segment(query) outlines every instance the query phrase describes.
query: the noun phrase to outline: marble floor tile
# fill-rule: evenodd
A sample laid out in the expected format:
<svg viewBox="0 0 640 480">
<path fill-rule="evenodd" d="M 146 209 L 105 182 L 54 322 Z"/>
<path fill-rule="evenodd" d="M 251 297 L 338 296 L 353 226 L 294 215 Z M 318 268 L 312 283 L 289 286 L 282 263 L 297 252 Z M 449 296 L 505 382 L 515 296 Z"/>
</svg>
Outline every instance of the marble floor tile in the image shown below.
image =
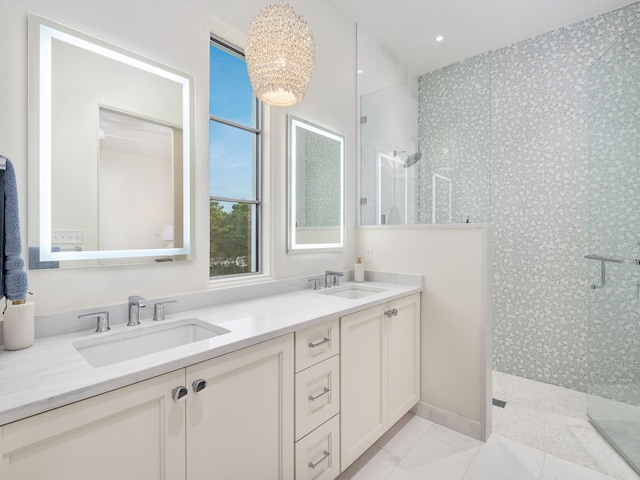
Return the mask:
<svg viewBox="0 0 640 480">
<path fill-rule="evenodd" d="M 475 457 L 472 453 L 464 451 L 436 438 L 431 437 L 427 432 L 414 446 L 399 463 L 386 480 L 409 480 L 426 479 L 449 480 L 461 480 Z"/>
<path fill-rule="evenodd" d="M 611 477 L 593 470 L 550 454 L 547 454 L 545 460 L 542 472 L 541 480 L 615 480 Z"/>
<path fill-rule="evenodd" d="M 424 418 L 408 413 L 374 444 L 400 458 L 404 457 L 409 451 L 420 439 L 427 431 L 435 427 L 443 428 Z"/>
<path fill-rule="evenodd" d="M 461 450 L 475 454 L 480 447 L 484 445 L 484 442 L 473 438 L 437 424 L 435 424 L 425 433 L 429 436 L 444 442 Z"/>
<path fill-rule="evenodd" d="M 545 453 L 541 451 L 513 441 L 494 433 L 485 445 L 479 449 L 463 480 L 538 480 L 541 474 L 545 457 Z"/>
<path fill-rule="evenodd" d="M 386 479 L 389 473 L 396 467 L 401 459 L 387 451 L 382 449 L 378 446 L 374 445 L 361 456 L 344 472 L 339 477 L 340 480 L 382 480 Z"/>
</svg>

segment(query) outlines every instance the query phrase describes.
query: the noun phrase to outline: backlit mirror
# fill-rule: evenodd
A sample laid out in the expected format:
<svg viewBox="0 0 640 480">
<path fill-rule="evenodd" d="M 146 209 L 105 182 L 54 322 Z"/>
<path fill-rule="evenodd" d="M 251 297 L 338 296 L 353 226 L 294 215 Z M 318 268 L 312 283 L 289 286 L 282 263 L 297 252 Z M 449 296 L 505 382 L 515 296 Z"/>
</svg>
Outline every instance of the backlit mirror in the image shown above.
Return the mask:
<svg viewBox="0 0 640 480">
<path fill-rule="evenodd" d="M 193 79 L 190 75 L 36 15 L 29 15 L 29 142 L 29 257 L 30 269 L 173 261 L 186 258 L 190 251 L 191 211 L 190 188 L 193 142 Z"/>
<path fill-rule="evenodd" d="M 290 253 L 304 253 L 334 251 L 342 250 L 344 246 L 344 136 L 288 114 L 288 154 L 289 172 L 288 198 L 289 208 L 288 231 L 288 245 Z"/>
</svg>

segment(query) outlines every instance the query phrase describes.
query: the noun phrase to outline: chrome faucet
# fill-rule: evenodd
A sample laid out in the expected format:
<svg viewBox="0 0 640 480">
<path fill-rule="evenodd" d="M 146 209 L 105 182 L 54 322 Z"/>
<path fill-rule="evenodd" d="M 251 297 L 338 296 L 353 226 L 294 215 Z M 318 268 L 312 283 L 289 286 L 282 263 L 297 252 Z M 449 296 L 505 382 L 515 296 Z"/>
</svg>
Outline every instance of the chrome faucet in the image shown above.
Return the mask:
<svg viewBox="0 0 640 480">
<path fill-rule="evenodd" d="M 325 270 L 325 288 L 333 286 L 339 286 L 339 277 L 342 277 L 344 274 L 341 272 Z M 332 277 L 333 275 L 333 282 L 330 282 L 329 278 Z"/>
<path fill-rule="evenodd" d="M 137 296 L 128 296 L 128 321 L 127 326 L 136 326 L 140 324 L 139 317 L 139 309 L 146 307 L 146 301 L 143 297 Z"/>
</svg>

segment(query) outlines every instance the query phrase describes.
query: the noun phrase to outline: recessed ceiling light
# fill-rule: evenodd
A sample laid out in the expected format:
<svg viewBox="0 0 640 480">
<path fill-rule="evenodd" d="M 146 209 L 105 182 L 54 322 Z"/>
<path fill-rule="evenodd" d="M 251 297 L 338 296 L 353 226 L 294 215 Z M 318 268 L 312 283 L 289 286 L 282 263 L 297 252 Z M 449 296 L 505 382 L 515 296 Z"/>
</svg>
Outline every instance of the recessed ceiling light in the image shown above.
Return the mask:
<svg viewBox="0 0 640 480">
<path fill-rule="evenodd" d="M 438 42 L 442 42 L 444 38 L 442 35 L 440 35 L 436 37 L 436 41 Z"/>
</svg>

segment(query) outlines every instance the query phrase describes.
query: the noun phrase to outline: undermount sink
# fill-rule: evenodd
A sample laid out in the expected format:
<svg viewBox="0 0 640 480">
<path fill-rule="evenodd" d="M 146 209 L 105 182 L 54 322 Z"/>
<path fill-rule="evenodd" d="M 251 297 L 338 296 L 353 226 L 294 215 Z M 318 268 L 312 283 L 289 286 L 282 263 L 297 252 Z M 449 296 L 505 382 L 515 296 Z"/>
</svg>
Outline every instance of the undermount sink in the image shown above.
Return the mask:
<svg viewBox="0 0 640 480">
<path fill-rule="evenodd" d="M 357 299 L 378 293 L 384 292 L 386 290 L 377 288 L 351 285 L 340 287 L 332 287 L 328 289 L 317 292 L 324 295 L 326 295 L 351 299 Z"/>
<path fill-rule="evenodd" d="M 113 364 L 207 339 L 230 332 L 229 330 L 193 318 L 178 321 L 145 328 L 127 327 L 132 330 L 114 334 L 106 334 L 103 338 L 99 337 L 74 342 L 73 346 L 92 367 L 100 367 Z"/>
</svg>

